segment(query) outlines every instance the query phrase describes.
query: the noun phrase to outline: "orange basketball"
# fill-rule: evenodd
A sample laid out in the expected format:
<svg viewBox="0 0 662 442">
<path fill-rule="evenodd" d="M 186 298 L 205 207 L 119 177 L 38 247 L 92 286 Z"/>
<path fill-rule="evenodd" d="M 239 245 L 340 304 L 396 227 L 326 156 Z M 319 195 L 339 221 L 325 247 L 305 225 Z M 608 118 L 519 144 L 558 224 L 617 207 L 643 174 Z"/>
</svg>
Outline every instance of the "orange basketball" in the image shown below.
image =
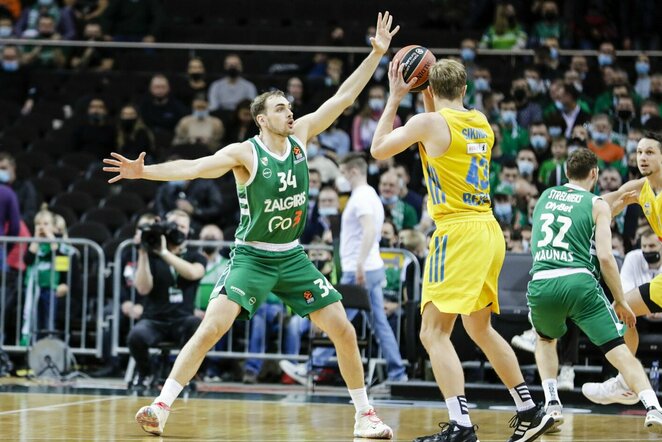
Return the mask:
<svg viewBox="0 0 662 442">
<path fill-rule="evenodd" d="M 434 55 L 425 47 L 417 45 L 409 45 L 399 50 L 392 59 L 400 61 L 404 66 L 403 75 L 405 81 L 408 82 L 414 77 L 418 77 L 416 82 L 411 90 L 417 92 L 425 89 L 428 85 L 428 78 L 429 70 L 436 61 Z"/>
</svg>

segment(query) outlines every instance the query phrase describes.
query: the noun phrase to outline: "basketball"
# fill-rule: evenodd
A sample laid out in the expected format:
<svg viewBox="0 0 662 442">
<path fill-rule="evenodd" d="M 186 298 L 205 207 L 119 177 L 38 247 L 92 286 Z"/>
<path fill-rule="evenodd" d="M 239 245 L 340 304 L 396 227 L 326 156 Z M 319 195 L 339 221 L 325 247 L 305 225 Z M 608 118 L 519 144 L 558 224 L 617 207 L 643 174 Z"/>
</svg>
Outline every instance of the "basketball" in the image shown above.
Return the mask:
<svg viewBox="0 0 662 442">
<path fill-rule="evenodd" d="M 401 49 L 395 54 L 394 59 L 399 61 L 404 65 L 403 76 L 405 81 L 408 82 L 414 77 L 418 78 L 411 91 L 416 92 L 423 90 L 428 86 L 428 78 L 429 70 L 436 61 L 434 55 L 425 47 L 417 45 L 409 45 Z"/>
</svg>

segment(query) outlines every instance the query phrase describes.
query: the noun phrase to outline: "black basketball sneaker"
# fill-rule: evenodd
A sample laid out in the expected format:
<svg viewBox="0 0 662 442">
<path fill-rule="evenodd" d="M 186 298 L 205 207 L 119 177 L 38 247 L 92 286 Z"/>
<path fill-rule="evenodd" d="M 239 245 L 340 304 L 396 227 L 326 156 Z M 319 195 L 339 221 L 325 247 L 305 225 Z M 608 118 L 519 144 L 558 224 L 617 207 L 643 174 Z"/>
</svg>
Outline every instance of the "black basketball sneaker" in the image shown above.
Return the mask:
<svg viewBox="0 0 662 442">
<path fill-rule="evenodd" d="M 438 424 L 441 429 L 439 433 L 434 434 L 417 438 L 412 442 L 480 442 L 477 437 L 475 431 L 478 427 L 476 425 L 469 427 L 460 426 L 454 420 L 449 422 L 442 422 Z"/>
</svg>

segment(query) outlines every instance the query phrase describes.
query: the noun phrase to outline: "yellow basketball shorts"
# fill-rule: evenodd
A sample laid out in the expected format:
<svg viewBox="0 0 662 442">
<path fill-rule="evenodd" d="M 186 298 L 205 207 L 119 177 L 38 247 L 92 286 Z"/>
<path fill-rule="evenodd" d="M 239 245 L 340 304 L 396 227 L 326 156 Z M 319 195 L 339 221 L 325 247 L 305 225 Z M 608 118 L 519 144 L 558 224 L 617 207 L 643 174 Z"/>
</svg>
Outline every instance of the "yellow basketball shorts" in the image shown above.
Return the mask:
<svg viewBox="0 0 662 442">
<path fill-rule="evenodd" d="M 440 312 L 468 315 L 489 306 L 494 313 L 499 313 L 498 296 L 498 280 L 505 256 L 505 243 L 502 230 L 490 212 L 489 214 L 455 216 L 439 223 L 431 239 L 423 277 L 421 313 L 428 302 L 432 302 Z"/>
<path fill-rule="evenodd" d="M 651 313 L 657 313 L 662 312 L 662 273 L 653 278 L 651 282 L 643 285 L 639 287 L 639 290 L 644 302 L 645 302 Z"/>
</svg>

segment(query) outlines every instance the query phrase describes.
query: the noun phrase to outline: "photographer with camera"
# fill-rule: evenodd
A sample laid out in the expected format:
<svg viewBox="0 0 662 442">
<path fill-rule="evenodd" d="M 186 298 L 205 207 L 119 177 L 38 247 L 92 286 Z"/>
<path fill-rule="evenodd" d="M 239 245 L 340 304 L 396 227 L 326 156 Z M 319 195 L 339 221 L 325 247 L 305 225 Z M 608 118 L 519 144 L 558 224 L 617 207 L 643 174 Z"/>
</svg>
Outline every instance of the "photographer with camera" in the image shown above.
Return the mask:
<svg viewBox="0 0 662 442">
<path fill-rule="evenodd" d="M 191 220 L 187 212 L 177 209 L 166 214 L 166 221 L 141 226 L 141 246 L 139 250 L 134 282 L 135 289 L 143 298 L 143 312 L 140 320 L 129 333 L 127 340 L 131 355 L 136 361 L 137 372 L 133 382 L 133 388 L 142 388 L 149 385 L 152 372 L 149 357 L 149 348 L 163 341 L 173 341 L 184 344 L 193 334 L 202 320 L 194 315 L 194 301 L 199 282 L 205 272 L 206 258 L 197 252 L 186 250 L 185 241 L 189 233 Z"/>
</svg>

